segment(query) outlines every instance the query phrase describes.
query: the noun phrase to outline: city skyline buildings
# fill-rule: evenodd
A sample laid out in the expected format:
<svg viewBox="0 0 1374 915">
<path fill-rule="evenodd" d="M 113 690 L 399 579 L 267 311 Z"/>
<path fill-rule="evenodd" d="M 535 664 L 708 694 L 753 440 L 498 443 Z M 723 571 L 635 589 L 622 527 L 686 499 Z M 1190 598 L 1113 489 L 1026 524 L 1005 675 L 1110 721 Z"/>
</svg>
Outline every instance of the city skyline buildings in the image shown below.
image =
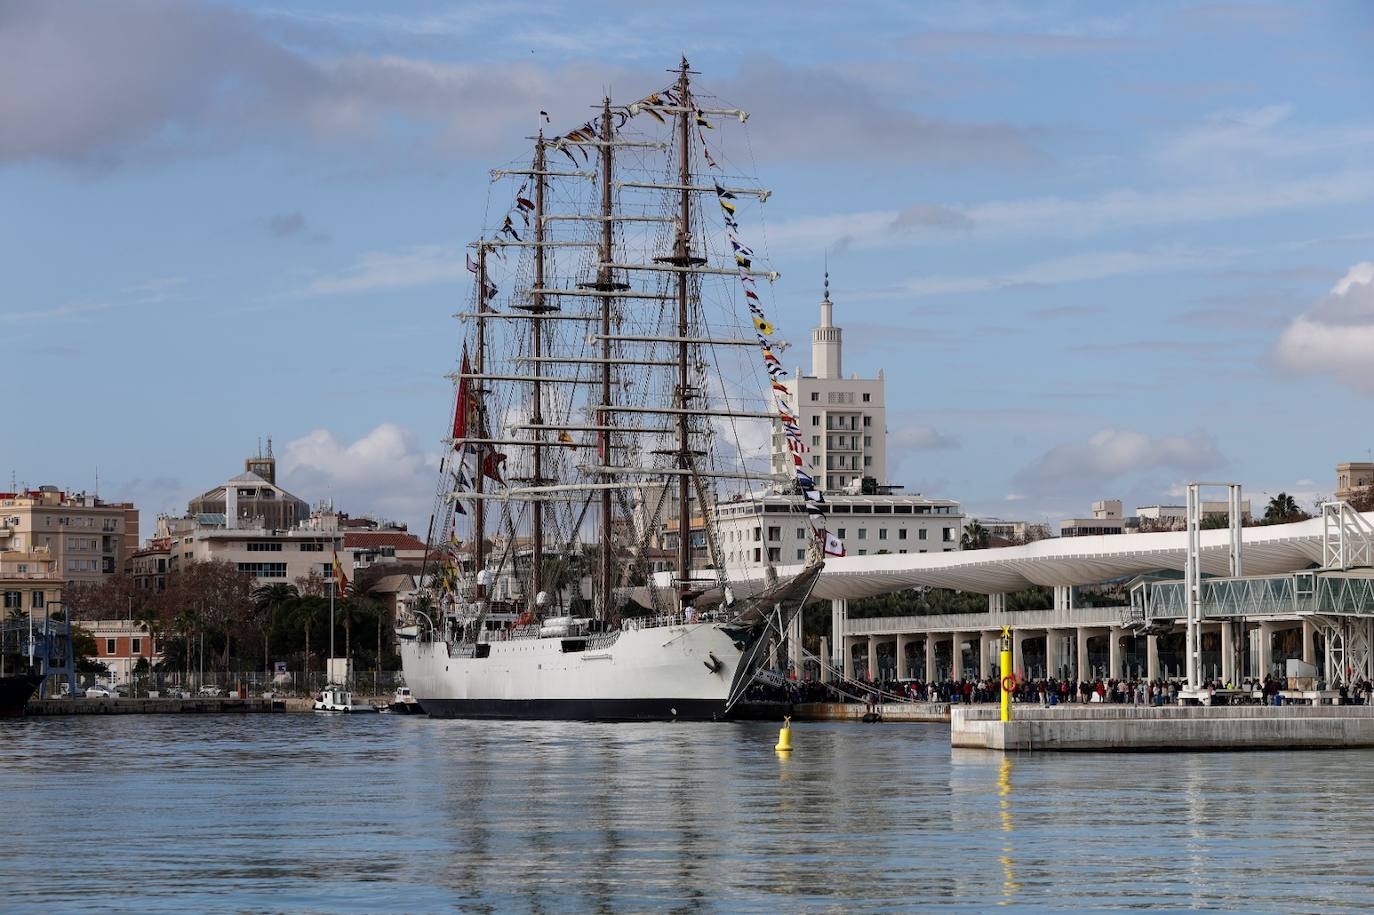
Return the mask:
<svg viewBox="0 0 1374 915">
<path fill-rule="evenodd" d="M 1086 4 L 884 7 L 884 36 L 831 9 L 787 19 L 777 4 L 729 11 L 733 35 L 700 39 L 724 8 L 706 3 L 673 28 L 628 8 L 576 15 L 541 6 L 542 31 L 519 27 L 531 13 L 433 3 L 407 15 L 378 16 L 366 4 L 143 3 L 128 4 L 116 29 L 98 6 L 16 3 L 0 85 L 30 87 L 0 147 L 0 188 L 17 214 L 0 232 L 13 261 L 0 314 L 16 379 L 46 378 L 41 409 L 0 446 L 0 479 L 92 490 L 145 512 L 176 511 L 248 441 L 275 434 L 287 490 L 418 525 L 428 513 L 460 329 L 449 316 L 467 293 L 461 245 L 480 231 L 486 169 L 519 159 L 540 108 L 566 120 L 588 85 L 631 94 L 686 51 L 707 89 L 751 110 L 749 154 L 735 161 L 775 191 L 759 223 L 782 279 L 770 290 L 770 315 L 796 346 L 813 323 L 825 249 L 850 351 L 845 370 L 887 375 L 890 482 L 959 499 L 969 515 L 1059 520 L 1106 496 L 1134 505 L 1174 501 L 1178 485 L 1194 476 L 1238 478 L 1256 503 L 1282 488 L 1305 502 L 1332 491 L 1329 467 L 1368 456 L 1349 420 L 1369 407 L 1374 238 L 1367 214 L 1374 181 L 1363 151 L 1374 128 L 1368 54 L 1374 26 L 1366 6 L 1122 4 L 1106 15 Z M 145 422 L 129 435 L 128 410 L 153 400 L 165 416 L 196 417 L 190 432 Z M 33 68 L 61 68 L 81 90 L 74 98 Z M 1274 436 L 1275 417 L 1296 417 L 1301 434 Z"/>
</svg>

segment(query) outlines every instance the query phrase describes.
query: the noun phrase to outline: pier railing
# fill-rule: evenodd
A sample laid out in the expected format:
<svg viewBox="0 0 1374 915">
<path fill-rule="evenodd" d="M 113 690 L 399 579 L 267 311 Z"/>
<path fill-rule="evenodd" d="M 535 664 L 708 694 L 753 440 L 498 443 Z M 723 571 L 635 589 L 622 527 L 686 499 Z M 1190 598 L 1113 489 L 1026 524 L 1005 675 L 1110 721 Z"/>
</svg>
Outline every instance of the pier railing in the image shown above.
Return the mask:
<svg viewBox="0 0 1374 915">
<path fill-rule="evenodd" d="M 270 693 L 273 698 L 303 698 L 314 695 L 329 684 L 323 671 L 268 674 L 262 671 L 245 672 L 171 673 L 138 674 L 121 683 L 114 683 L 108 675 L 78 673 L 76 699 L 84 698 L 87 689 L 99 686 L 107 688 L 117 695 L 132 698 L 167 697 L 223 697 L 237 691 L 242 697 L 260 698 Z M 405 681 L 400 671 L 363 671 L 355 673 L 350 686 L 359 697 L 391 695 Z M 69 694 L 65 675 L 52 675 L 45 679 L 42 695 L 47 698 L 66 698 Z"/>
</svg>

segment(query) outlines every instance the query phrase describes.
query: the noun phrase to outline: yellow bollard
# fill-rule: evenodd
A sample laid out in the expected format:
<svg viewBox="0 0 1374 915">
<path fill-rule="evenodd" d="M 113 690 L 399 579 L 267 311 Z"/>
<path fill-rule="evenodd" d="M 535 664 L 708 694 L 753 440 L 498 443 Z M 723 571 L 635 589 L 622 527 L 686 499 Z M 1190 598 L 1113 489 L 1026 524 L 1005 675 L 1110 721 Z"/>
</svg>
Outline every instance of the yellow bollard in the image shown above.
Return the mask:
<svg viewBox="0 0 1374 915">
<path fill-rule="evenodd" d="M 1011 710 L 1012 694 L 1010 686 L 1014 685 L 1014 674 L 1011 670 L 1012 666 L 1011 633 L 1010 627 L 1003 627 L 999 660 L 999 670 L 1001 690 L 1000 721 L 1005 722 L 1011 721 Z"/>
<path fill-rule="evenodd" d="M 779 738 L 775 750 L 780 753 L 790 753 L 792 750 L 790 720 L 790 716 L 785 716 L 784 721 L 784 726 L 780 729 Z"/>
</svg>

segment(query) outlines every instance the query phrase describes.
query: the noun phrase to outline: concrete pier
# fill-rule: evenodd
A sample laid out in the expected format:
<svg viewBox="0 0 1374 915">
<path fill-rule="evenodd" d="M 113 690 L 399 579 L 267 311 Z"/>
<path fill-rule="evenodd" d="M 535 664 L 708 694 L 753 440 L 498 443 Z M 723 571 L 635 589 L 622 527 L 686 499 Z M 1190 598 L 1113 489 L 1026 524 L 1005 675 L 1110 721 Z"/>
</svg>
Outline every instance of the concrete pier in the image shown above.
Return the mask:
<svg viewBox="0 0 1374 915">
<path fill-rule="evenodd" d="M 877 706 L 885 722 L 933 722 L 944 723 L 950 721 L 950 704 L 941 702 L 885 703 Z M 793 718 L 798 721 L 861 721 L 869 707 L 861 703 L 803 703 L 795 706 Z"/>
<path fill-rule="evenodd" d="M 951 745 L 955 747 L 1007 751 L 1195 751 L 1274 750 L 1374 747 L 1374 706 L 1303 706 L 1168 707 L 1089 705 L 1048 707 L 1016 706 L 1012 722 L 1001 722 L 996 708 L 955 706 L 951 711 Z"/>
<path fill-rule="evenodd" d="M 82 699 L 32 699 L 25 707 L 25 716 L 102 715 L 207 713 L 263 713 L 312 710 L 312 699 L 216 698 L 175 699 L 171 698 L 118 698 Z"/>
</svg>

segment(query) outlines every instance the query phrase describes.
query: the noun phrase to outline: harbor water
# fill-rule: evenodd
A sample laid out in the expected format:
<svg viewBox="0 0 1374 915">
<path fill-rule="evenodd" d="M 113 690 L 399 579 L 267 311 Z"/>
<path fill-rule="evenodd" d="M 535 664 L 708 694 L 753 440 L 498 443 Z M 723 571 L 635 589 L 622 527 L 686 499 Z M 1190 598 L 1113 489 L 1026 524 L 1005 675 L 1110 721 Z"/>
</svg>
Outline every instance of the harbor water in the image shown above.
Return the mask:
<svg viewBox="0 0 1374 915">
<path fill-rule="evenodd" d="M 8 832 L 0 876 L 5 910 L 278 911 L 797 911 L 1153 908 L 1341 912 L 1366 906 L 1374 893 L 1374 812 L 1365 783 L 1372 752 L 1022 755 L 950 750 L 948 725 L 817 723 L 796 726 L 790 758 L 776 754 L 777 725 L 523 723 L 446 721 L 381 716 L 211 715 L 43 718 L 0 722 L 0 792 Z"/>
</svg>

